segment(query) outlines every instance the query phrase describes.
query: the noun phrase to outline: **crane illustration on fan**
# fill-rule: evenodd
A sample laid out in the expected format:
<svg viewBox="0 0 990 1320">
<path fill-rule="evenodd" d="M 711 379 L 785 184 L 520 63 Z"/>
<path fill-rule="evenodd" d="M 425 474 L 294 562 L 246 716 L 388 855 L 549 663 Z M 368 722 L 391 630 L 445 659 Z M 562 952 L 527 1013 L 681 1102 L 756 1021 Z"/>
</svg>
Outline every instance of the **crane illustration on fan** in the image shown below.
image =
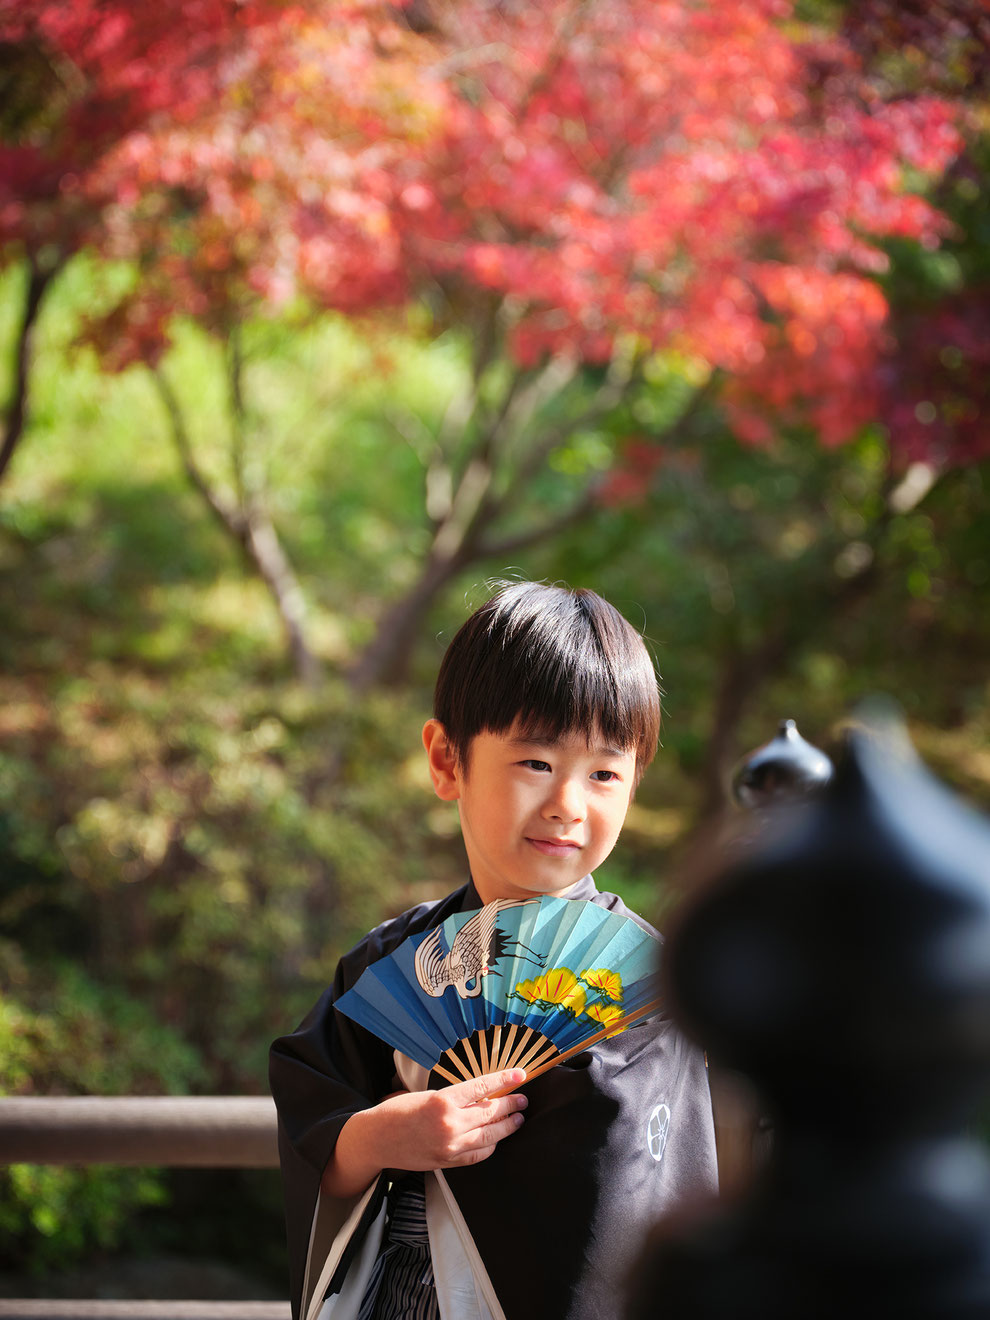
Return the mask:
<svg viewBox="0 0 990 1320">
<path fill-rule="evenodd" d="M 529 1079 L 660 1009 L 655 980 L 657 941 L 634 921 L 586 900 L 543 897 L 530 900 L 497 900 L 476 911 L 456 914 L 432 930 L 410 936 L 396 950 L 367 967 L 353 987 L 336 1002 L 336 1008 L 444 1081 L 455 1082 L 513 1066 L 524 1068 Z"/>
</svg>

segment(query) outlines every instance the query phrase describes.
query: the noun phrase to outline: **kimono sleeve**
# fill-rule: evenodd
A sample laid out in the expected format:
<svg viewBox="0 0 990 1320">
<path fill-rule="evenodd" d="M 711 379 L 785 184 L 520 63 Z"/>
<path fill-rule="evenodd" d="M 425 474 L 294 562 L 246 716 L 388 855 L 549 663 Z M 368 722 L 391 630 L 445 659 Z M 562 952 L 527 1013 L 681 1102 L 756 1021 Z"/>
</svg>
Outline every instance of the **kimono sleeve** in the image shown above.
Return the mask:
<svg viewBox="0 0 990 1320">
<path fill-rule="evenodd" d="M 354 966 L 343 960 L 333 987 L 324 993 L 296 1031 L 275 1041 L 270 1054 L 269 1081 L 278 1112 L 278 1140 L 282 1173 L 293 1315 L 298 1318 L 323 1169 L 332 1155 L 340 1131 L 352 1113 L 370 1107 L 391 1089 L 392 1067 L 391 1053 L 378 1039 L 337 1011 L 333 1003 L 353 979 Z M 350 1203 L 340 1203 L 340 1221 L 345 1218 Z"/>
</svg>

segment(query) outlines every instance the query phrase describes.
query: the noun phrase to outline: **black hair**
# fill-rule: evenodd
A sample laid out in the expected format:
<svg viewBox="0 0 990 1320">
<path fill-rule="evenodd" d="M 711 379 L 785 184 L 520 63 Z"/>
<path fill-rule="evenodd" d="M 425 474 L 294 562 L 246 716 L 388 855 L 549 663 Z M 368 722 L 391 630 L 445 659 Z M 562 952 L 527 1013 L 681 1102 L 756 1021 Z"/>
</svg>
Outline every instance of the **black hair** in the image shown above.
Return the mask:
<svg viewBox="0 0 990 1320">
<path fill-rule="evenodd" d="M 610 604 L 593 591 L 523 581 L 504 585 L 464 623 L 449 645 L 439 671 L 434 696 L 434 717 L 442 723 L 455 758 L 467 766 L 471 739 L 480 732 L 505 733 L 517 723 L 527 735 L 551 741 L 576 731 L 603 738 L 610 745 L 636 751 L 636 782 L 656 753 L 661 717 L 657 674 L 640 633 Z"/>
</svg>

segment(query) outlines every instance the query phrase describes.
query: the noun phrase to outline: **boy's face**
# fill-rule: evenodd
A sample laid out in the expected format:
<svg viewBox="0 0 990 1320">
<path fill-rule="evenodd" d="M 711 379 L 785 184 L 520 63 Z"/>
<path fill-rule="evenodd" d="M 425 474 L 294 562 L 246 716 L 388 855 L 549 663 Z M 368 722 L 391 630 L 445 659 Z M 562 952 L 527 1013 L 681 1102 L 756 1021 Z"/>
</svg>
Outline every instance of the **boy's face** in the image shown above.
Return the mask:
<svg viewBox="0 0 990 1320">
<path fill-rule="evenodd" d="M 557 742 L 534 741 L 513 730 L 500 734 L 484 732 L 472 738 L 466 765 L 453 761 L 442 725 L 431 719 L 423 729 L 435 790 L 443 800 L 457 800 L 464 841 L 473 880 L 483 902 L 548 894 L 562 896 L 609 855 L 622 826 L 634 786 L 636 763 L 633 750 L 606 747 L 594 734 L 589 745 L 583 733 L 567 734 Z"/>
</svg>

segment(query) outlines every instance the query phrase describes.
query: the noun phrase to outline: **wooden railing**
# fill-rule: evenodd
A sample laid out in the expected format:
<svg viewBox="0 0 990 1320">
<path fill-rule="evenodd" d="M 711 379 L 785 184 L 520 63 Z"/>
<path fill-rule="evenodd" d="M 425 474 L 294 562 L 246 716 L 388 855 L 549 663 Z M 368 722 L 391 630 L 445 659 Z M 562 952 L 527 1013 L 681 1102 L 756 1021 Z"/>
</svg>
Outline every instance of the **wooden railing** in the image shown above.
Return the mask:
<svg viewBox="0 0 990 1320">
<path fill-rule="evenodd" d="M 0 1097 L 0 1163 L 77 1165 L 106 1164 L 138 1166 L 271 1168 L 278 1166 L 275 1109 L 269 1097 Z M 0 1299 L 0 1320 L 289 1320 L 289 1302 L 243 1301 L 165 1301 Z"/>
</svg>

